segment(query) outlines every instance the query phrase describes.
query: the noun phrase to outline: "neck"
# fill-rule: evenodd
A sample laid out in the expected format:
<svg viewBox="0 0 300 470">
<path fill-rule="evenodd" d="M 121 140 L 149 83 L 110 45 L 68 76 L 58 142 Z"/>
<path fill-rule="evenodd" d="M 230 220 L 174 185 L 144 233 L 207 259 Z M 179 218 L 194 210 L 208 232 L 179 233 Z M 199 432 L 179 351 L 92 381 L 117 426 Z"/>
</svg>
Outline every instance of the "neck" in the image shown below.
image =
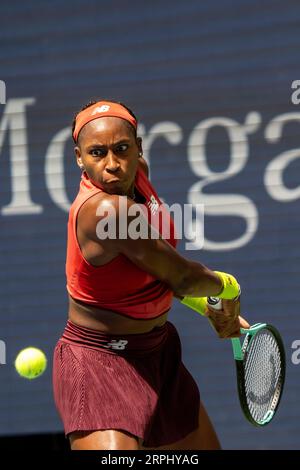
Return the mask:
<svg viewBox="0 0 300 470">
<path fill-rule="evenodd" d="M 134 184 L 133 182 L 133 184 L 129 189 L 127 195 L 129 197 L 134 200 L 135 199 Z"/>
</svg>

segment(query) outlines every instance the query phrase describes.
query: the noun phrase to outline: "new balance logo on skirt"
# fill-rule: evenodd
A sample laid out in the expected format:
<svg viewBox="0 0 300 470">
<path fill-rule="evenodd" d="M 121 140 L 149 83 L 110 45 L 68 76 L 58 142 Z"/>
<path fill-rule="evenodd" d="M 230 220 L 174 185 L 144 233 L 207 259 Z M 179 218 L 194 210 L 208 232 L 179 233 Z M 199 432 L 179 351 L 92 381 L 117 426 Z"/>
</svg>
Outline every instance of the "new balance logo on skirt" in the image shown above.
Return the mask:
<svg viewBox="0 0 300 470">
<path fill-rule="evenodd" d="M 102 346 L 109 349 L 120 350 L 124 350 L 129 341 L 126 340 L 112 340 L 112 341 L 107 343 L 107 345 Z"/>
</svg>

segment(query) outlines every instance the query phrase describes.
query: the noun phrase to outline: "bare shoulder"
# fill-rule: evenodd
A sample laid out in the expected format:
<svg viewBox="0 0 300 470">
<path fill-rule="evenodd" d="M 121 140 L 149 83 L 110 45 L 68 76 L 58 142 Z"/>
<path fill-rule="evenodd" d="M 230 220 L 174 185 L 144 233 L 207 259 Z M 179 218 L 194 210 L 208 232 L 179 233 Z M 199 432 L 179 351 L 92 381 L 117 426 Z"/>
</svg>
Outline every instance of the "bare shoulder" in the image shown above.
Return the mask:
<svg viewBox="0 0 300 470">
<path fill-rule="evenodd" d="M 119 196 L 114 194 L 109 194 L 102 191 L 97 193 L 84 202 L 79 212 L 81 220 L 85 216 L 89 216 L 93 215 L 93 216 L 97 217 L 102 208 L 108 207 L 106 208 L 112 207 L 117 209 L 119 204 Z"/>
<path fill-rule="evenodd" d="M 80 209 L 78 214 L 77 227 L 81 233 L 91 240 L 99 241 L 97 238 L 97 224 L 103 219 L 107 222 L 112 222 L 113 225 L 118 225 L 120 211 L 125 209 L 126 213 L 129 206 L 135 202 L 126 196 L 122 196 L 100 192 L 99 192 L 87 200 Z"/>
</svg>

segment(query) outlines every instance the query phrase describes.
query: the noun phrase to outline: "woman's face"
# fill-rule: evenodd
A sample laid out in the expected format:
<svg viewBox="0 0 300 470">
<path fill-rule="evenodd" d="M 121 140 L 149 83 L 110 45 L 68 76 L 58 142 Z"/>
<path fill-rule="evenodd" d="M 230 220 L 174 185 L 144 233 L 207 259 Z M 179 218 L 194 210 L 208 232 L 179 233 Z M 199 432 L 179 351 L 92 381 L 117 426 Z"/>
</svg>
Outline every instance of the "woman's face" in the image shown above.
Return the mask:
<svg viewBox="0 0 300 470">
<path fill-rule="evenodd" d="M 96 183 L 100 184 L 104 191 L 110 194 L 127 195 L 132 195 L 135 177 L 138 165 L 139 152 L 141 152 L 141 138 L 136 139 L 133 130 L 128 122 L 118 117 L 101 117 L 86 124 L 82 129 L 79 135 L 78 143 L 75 149 L 78 165 L 83 166 L 90 179 Z"/>
</svg>

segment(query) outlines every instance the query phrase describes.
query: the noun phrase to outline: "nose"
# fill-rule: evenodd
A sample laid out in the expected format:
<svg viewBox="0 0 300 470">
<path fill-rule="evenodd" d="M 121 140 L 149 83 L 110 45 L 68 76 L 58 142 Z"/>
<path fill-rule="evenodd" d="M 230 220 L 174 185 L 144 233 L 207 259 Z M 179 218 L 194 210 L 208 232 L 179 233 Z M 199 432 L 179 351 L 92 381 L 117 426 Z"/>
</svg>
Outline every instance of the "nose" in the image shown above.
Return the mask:
<svg viewBox="0 0 300 470">
<path fill-rule="evenodd" d="M 106 164 L 106 170 L 109 172 L 115 172 L 120 168 L 120 164 L 116 156 L 113 152 L 110 151 L 107 155 Z"/>
</svg>

